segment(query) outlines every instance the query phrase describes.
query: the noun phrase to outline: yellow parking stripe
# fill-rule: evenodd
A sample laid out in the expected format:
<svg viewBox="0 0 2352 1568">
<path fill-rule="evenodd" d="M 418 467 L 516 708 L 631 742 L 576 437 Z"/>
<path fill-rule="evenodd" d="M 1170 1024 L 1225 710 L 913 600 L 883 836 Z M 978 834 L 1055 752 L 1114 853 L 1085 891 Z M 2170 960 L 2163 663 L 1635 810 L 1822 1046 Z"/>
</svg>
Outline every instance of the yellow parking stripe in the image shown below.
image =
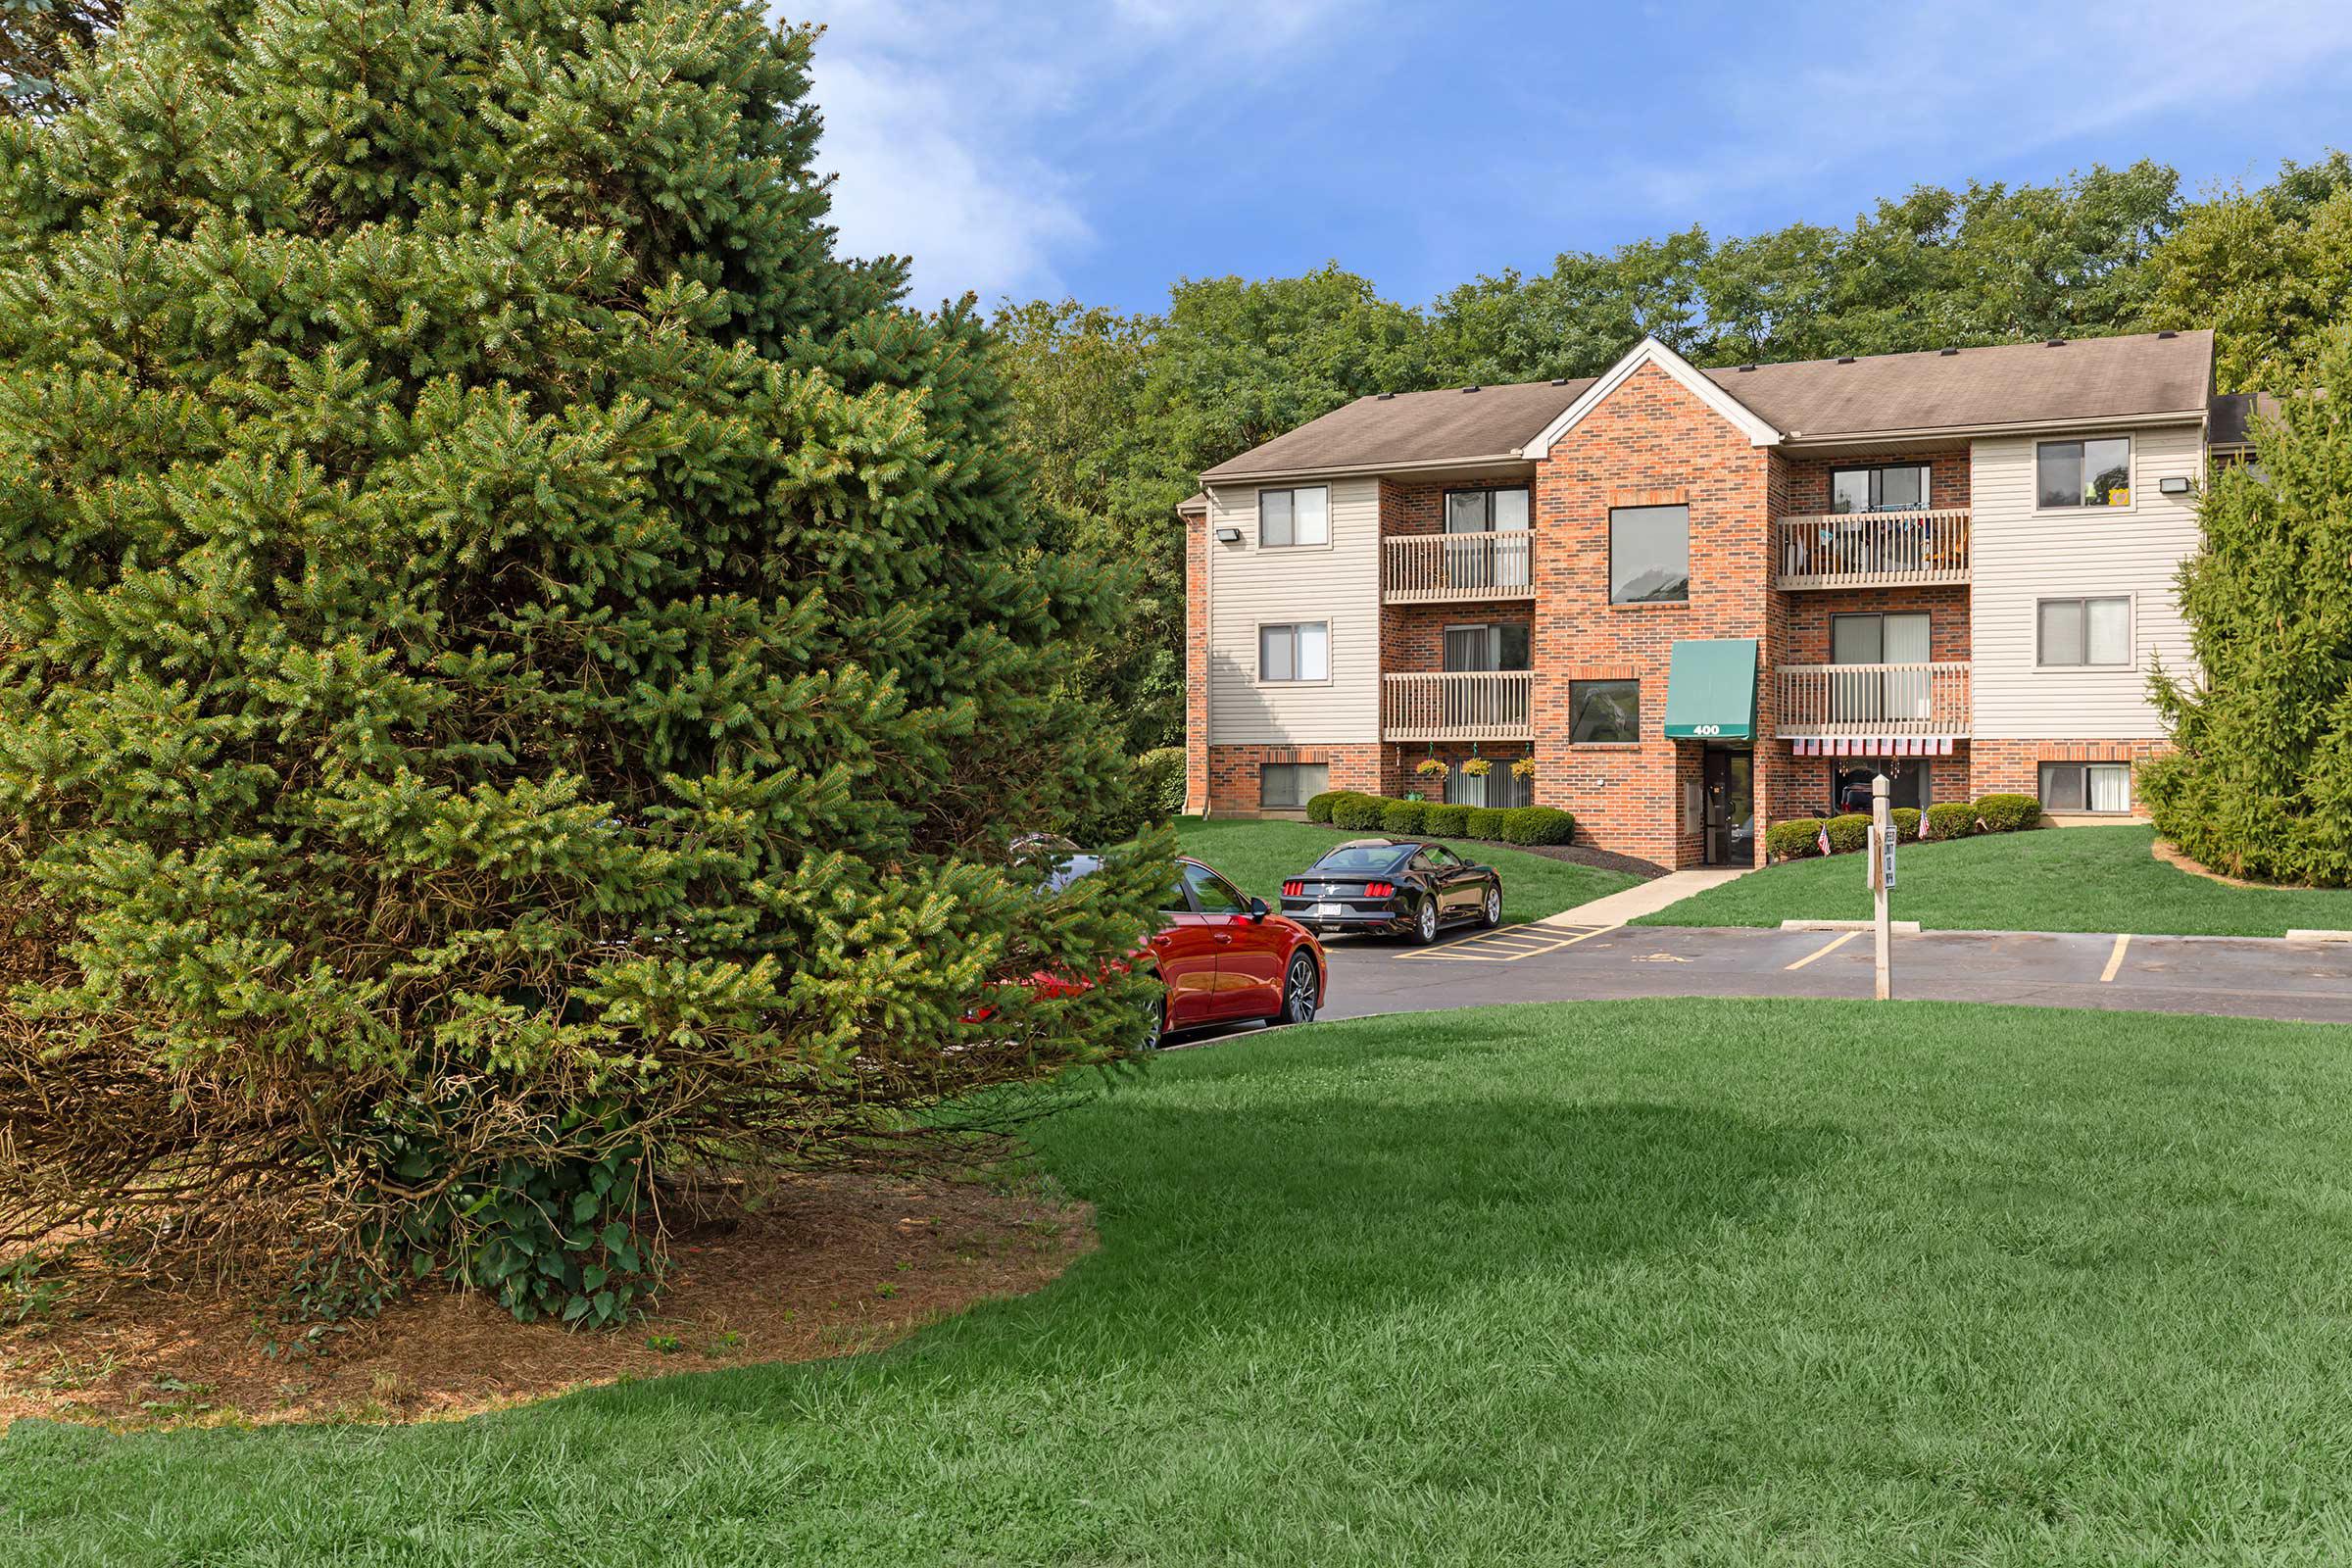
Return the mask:
<svg viewBox="0 0 2352 1568">
<path fill-rule="evenodd" d="M 2121 967 L 2131 937 L 2127 934 L 2117 936 L 2100 979 L 2101 984 L 2112 983 Z"/>
<path fill-rule="evenodd" d="M 1798 970 L 1825 956 L 1863 933 L 1857 931 L 1847 931 L 1838 936 L 1821 948 L 1785 967 L 1788 971 Z"/>
</svg>

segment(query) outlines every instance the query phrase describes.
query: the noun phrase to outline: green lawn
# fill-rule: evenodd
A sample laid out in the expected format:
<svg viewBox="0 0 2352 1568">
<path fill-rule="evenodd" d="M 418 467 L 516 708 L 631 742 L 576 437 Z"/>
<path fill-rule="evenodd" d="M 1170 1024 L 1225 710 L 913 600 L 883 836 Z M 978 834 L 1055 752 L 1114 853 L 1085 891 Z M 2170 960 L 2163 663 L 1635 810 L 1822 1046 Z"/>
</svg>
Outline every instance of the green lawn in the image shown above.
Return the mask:
<svg viewBox="0 0 2352 1568">
<path fill-rule="evenodd" d="M 1245 890 L 1279 907 L 1280 882 L 1304 870 L 1325 853 L 1351 836 L 1321 825 L 1286 820 L 1211 819 L 1179 816 L 1176 823 L 1181 850 L 1219 869 Z M 1444 841 L 1471 860 L 1494 865 L 1503 878 L 1505 921 L 1537 920 L 1635 884 L 1638 878 L 1494 845 L 1470 841 Z"/>
<path fill-rule="evenodd" d="M 2160 934 L 2279 936 L 2291 928 L 2352 928 L 2352 891 L 2236 889 L 2153 859 L 2153 829 L 2141 825 L 2042 830 L 1899 847 L 1893 917 L 1920 920 L 1926 928 Z M 1690 926 L 1777 926 L 1785 919 L 1861 919 L 1872 913 L 1863 858 L 1849 855 L 1780 863 L 1690 897 L 1634 923 Z"/>
<path fill-rule="evenodd" d="M 1035 1130 L 1047 1168 L 1097 1206 L 1103 1247 L 1040 1296 L 978 1309 L 867 1359 L 680 1376 L 452 1425 L 118 1436 L 24 1423 L 0 1448 L 0 1562 L 52 1565 L 664 1564 L 2315 1564 L 2352 1561 L 2352 1053 L 2337 1029 L 2252 1021 L 1893 1004 L 1690 1001 L 1551 1005 L 1314 1026 L 1164 1056 L 1148 1075 Z"/>
</svg>

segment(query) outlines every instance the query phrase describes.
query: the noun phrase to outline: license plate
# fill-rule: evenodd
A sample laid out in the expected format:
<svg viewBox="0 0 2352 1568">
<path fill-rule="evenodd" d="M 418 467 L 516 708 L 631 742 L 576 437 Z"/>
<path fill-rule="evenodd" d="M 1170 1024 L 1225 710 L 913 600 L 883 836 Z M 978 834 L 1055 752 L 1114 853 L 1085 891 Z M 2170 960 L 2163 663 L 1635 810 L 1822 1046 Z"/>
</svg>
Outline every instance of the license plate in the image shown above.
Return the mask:
<svg viewBox="0 0 2352 1568">
<path fill-rule="evenodd" d="M 1322 903 L 1312 906 L 1310 913 L 1317 916 L 1334 916 L 1343 915 L 1348 912 L 1347 905 L 1335 903 Z"/>
</svg>

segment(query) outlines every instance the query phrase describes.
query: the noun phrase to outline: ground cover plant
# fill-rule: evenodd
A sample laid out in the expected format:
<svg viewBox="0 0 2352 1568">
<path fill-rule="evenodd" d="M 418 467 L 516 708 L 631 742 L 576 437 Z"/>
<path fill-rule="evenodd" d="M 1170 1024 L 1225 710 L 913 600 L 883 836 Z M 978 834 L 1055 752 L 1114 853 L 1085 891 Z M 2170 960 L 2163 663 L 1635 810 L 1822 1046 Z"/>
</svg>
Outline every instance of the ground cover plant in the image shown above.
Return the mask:
<svg viewBox="0 0 2352 1568">
<path fill-rule="evenodd" d="M 904 264 L 836 257 L 808 79 L 814 29 L 774 26 L 743 0 L 374 5 L 333 0 L 138 5 L 89 71 L 62 77 L 61 114 L 0 121 L 0 890 L 14 920 L 0 1021 L 0 1250 L 92 1227 L 225 1256 L 252 1243 L 281 1254 L 304 1310 L 361 1308 L 410 1279 L 450 1277 L 490 1290 L 517 1314 L 619 1321 L 659 1274 L 662 1204 L 710 1168 L 798 1160 L 904 1129 L 910 1109 L 1117 1052 L 1139 1004 L 1126 983 L 966 1013 L 994 976 L 1096 971 L 1138 939 L 1165 883 L 1164 833 L 1054 899 L 1011 856 L 1007 835 L 1108 813 L 1132 777 L 1103 716 L 1063 697 L 1067 652 L 1110 613 L 1097 581 L 1037 547 L 994 352 L 968 308 L 903 309 Z"/>
<path fill-rule="evenodd" d="M 1219 869 L 1245 890 L 1278 907 L 1282 881 L 1298 875 L 1349 836 L 1329 827 L 1292 820 L 1181 817 L 1175 824 L 1180 849 Z M 1458 841 L 1449 846 L 1469 860 L 1494 865 L 1503 878 L 1505 921 L 1538 920 L 1636 884 L 1631 874 L 1560 860 L 1490 843 Z"/>
<path fill-rule="evenodd" d="M 2154 829 L 2139 824 L 2042 830 L 1932 840 L 1901 846 L 1892 908 L 1895 918 L 1920 920 L 1929 929 L 2029 930 L 2278 937 L 2295 928 L 2352 929 L 2352 891 L 2238 888 L 2191 873 L 2153 858 Z M 1871 916 L 1872 901 L 1859 860 L 1849 857 L 1815 858 L 1777 863 L 1701 892 L 1633 923 L 1694 926 L 1777 926 L 1785 919 L 1859 919 Z"/>
<path fill-rule="evenodd" d="M 1676 1562 L 1875 1568 L 1887 1564 L 2325 1563 L 2352 1556 L 2352 1416 L 2341 1397 L 2352 1239 L 2339 1195 L 2352 1148 L 2352 1062 L 2337 1029 L 2241 1020 L 1904 1004 L 1687 1001 L 1570 1004 L 1320 1025 L 1171 1054 L 1141 1080 L 1036 1130 L 1046 1170 L 1096 1208 L 1102 1246 L 1044 1292 L 947 1321 L 880 1356 L 659 1380 L 453 1426 L 127 1436 L 39 1425 L 0 1445 L 0 1562 L 272 1564 L 368 1559 L 643 1567 L 662 1564 Z"/>
</svg>

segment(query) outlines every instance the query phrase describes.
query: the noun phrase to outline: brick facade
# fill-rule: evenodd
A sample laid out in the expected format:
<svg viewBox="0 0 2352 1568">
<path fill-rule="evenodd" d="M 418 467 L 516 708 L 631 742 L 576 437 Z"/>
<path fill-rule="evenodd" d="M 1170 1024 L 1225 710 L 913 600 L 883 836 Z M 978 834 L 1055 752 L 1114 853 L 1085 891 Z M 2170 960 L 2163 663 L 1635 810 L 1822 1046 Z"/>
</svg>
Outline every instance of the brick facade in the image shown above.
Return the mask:
<svg viewBox="0 0 2352 1568">
<path fill-rule="evenodd" d="M 1186 593 L 1186 739 L 1187 760 L 1185 809 L 1189 815 L 1208 811 L 1211 792 L 1208 735 L 1209 662 L 1208 657 L 1208 518 L 1206 508 L 1181 514 L 1185 530 Z"/>
<path fill-rule="evenodd" d="M 1535 570 L 1539 596 L 1534 637 L 1537 801 L 1576 812 L 1582 837 L 1597 846 L 1676 867 L 1702 863 L 1705 845 L 1687 808 L 1686 787 L 1700 780 L 1704 745 L 1665 740 L 1662 725 L 1673 644 L 1687 639 L 1756 638 L 1763 669 L 1782 660 L 1787 620 L 1770 589 L 1770 523 L 1785 486 L 1777 481 L 1771 457 L 1656 366 L 1645 366 L 1561 438 L 1537 466 Z M 1690 508 L 1690 600 L 1685 604 L 1612 605 L 1609 601 L 1609 513 L 1615 507 L 1680 504 Z M 1639 679 L 1642 740 L 1629 745 L 1577 745 L 1570 741 L 1572 684 L 1580 679 Z M 1757 821 L 1766 821 L 1784 771 L 1761 742 L 1754 753 Z M 1762 678 L 1758 693 L 1759 735 L 1771 733 L 1771 682 Z"/>
<path fill-rule="evenodd" d="M 2138 794 L 2138 764 L 2170 751 L 2170 744 L 2160 739 L 2121 740 L 1986 740 L 1975 742 L 1972 780 L 1975 794 L 1999 793 L 2038 794 L 2038 764 L 2044 761 L 2122 762 L 2132 764 L 2132 810 L 2134 815 L 2144 813 Z"/>
<path fill-rule="evenodd" d="M 1223 745 L 1207 749 L 1207 799 L 1211 815 L 1253 816 L 1260 814 L 1260 768 L 1267 763 L 1326 763 L 1330 788 L 1384 793 L 1385 748 L 1377 743 L 1322 746 Z"/>
</svg>

